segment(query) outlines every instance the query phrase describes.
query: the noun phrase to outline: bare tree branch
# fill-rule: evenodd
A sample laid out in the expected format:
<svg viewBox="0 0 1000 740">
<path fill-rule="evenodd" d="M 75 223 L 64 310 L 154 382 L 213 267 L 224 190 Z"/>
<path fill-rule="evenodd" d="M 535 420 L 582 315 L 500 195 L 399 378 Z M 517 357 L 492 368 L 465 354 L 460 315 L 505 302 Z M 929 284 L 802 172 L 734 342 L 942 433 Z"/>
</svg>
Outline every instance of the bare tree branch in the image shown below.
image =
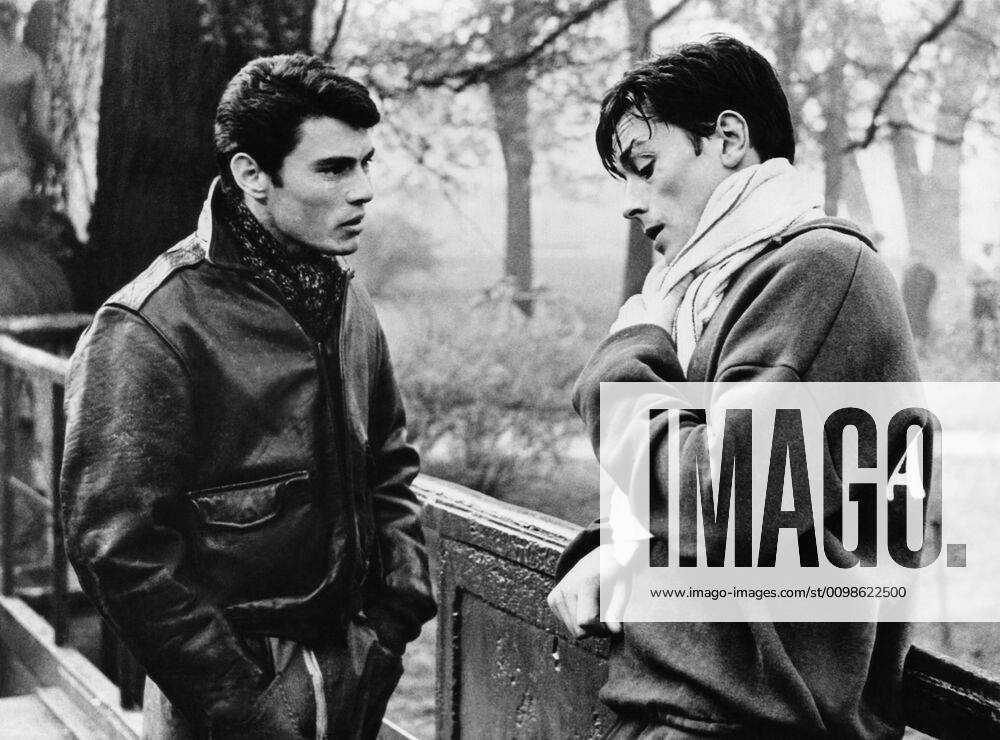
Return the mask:
<svg viewBox="0 0 1000 740">
<path fill-rule="evenodd" d="M 650 49 L 652 35 L 656 29 L 673 19 L 685 6 L 689 4 L 690 0 L 679 0 L 676 4 L 653 20 L 644 31 L 643 44 L 643 49 Z"/>
<path fill-rule="evenodd" d="M 592 2 L 563 18 L 557 26 L 534 45 L 517 54 L 488 62 L 473 64 L 459 69 L 449 70 L 436 75 L 416 79 L 411 82 L 413 87 L 448 87 L 454 91 L 458 92 L 504 72 L 527 63 L 539 55 L 567 31 L 610 5 L 615 0 L 593 0 Z"/>
<path fill-rule="evenodd" d="M 851 143 L 845 148 L 846 152 L 865 148 L 871 144 L 875 137 L 879 126 L 879 119 L 892 94 L 916 57 L 925 45 L 934 41 L 952 24 L 962 11 L 964 4 L 964 0 L 955 0 L 943 17 L 939 20 L 922 36 L 917 40 L 904 61 L 895 71 L 884 88 L 872 112 L 871 120 L 861 141 Z"/>
<path fill-rule="evenodd" d="M 342 0 L 341 9 L 336 21 L 332 34 L 325 47 L 322 55 L 324 59 L 330 60 L 341 35 L 344 24 L 348 11 L 349 0 Z"/>
<path fill-rule="evenodd" d="M 935 141 L 951 146 L 962 146 L 964 139 L 962 136 L 947 136 L 930 129 L 916 125 L 908 121 L 903 121 L 889 120 L 883 126 L 893 131 L 905 130 L 933 137 Z"/>
</svg>

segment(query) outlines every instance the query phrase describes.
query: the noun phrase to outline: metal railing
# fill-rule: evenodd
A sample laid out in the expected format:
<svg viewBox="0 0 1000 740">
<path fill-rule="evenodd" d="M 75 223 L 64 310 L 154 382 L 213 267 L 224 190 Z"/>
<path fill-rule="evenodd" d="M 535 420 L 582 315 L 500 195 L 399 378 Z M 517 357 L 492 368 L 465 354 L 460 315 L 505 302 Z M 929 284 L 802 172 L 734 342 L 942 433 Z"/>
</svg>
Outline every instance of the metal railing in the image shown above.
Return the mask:
<svg viewBox="0 0 1000 740">
<path fill-rule="evenodd" d="M 436 704 L 437 736 L 451 738 L 495 732 L 524 737 L 599 737 L 613 718 L 596 697 L 606 675 L 607 641 L 566 639 L 546 605 L 545 596 L 553 584 L 557 557 L 579 528 L 566 522 L 496 500 L 456 485 L 421 475 L 414 486 L 425 505 L 424 523 L 433 533 L 439 568 L 437 595 L 439 609 Z M 60 519 L 58 483 L 64 423 L 62 403 L 67 354 L 87 318 L 76 316 L 0 321 L 0 411 L 3 415 L 0 504 L 0 562 L 4 595 L 18 594 L 13 549 L 15 499 L 47 513 L 51 535 L 50 616 L 57 645 L 66 643 L 69 623 L 69 590 Z M 913 646 L 904 667 L 904 701 L 907 725 L 937 737 L 1000 737 L 1000 678 Z M 32 435 L 44 440 L 32 453 L 45 464 L 35 469 L 35 480 L 18 456 L 21 433 L 18 402 L 29 388 Z M 382 737 L 407 737 L 386 727 Z"/>
</svg>

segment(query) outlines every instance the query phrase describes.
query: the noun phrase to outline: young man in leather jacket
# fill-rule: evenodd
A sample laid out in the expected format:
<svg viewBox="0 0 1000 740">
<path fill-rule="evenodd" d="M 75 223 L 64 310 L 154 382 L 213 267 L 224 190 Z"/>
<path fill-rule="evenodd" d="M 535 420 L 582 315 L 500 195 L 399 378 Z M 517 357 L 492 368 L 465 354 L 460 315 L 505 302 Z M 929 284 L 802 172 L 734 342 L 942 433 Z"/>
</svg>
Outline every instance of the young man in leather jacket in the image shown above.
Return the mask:
<svg viewBox="0 0 1000 740">
<path fill-rule="evenodd" d="M 371 301 L 338 258 L 356 251 L 372 189 L 368 171 L 374 152 L 369 133 L 380 117 L 366 89 L 314 56 L 263 57 L 248 64 L 228 84 L 217 110 L 214 135 L 221 177 L 212 185 L 194 233 L 166 252 L 101 307 L 74 353 L 66 387 L 67 425 L 62 485 L 67 549 L 84 589 L 146 670 L 145 727 L 146 737 L 373 737 L 402 670 L 400 655 L 435 611 L 417 501 L 410 487 L 420 460 L 406 438 L 404 413 L 385 339 Z"/>
</svg>

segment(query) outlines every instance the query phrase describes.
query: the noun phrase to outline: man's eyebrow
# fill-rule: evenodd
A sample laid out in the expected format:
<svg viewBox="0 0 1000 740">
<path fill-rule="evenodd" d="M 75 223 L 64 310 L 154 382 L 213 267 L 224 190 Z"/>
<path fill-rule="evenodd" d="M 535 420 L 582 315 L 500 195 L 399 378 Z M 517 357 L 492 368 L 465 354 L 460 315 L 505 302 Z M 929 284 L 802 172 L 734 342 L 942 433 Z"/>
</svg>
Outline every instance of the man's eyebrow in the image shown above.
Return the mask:
<svg viewBox="0 0 1000 740">
<path fill-rule="evenodd" d="M 350 168 L 360 160 L 352 156 L 334 156 L 316 160 L 313 164 L 313 169 L 340 168 Z M 374 147 L 361 158 L 361 162 L 366 162 L 372 159 L 375 153 Z"/>
<path fill-rule="evenodd" d="M 620 152 L 618 157 L 620 165 L 623 169 L 630 172 L 634 172 L 635 168 L 632 159 L 632 150 L 635 143 L 633 138 L 629 143 L 627 147 Z"/>
<path fill-rule="evenodd" d="M 320 159 L 315 161 L 312 166 L 316 169 L 322 169 L 332 167 L 336 167 L 347 168 L 353 166 L 357 159 L 350 156 L 334 156 Z"/>
<path fill-rule="evenodd" d="M 649 140 L 637 140 L 633 138 L 625 149 L 619 154 L 619 162 L 622 168 L 629 172 L 636 173 L 636 167 L 633 159 L 634 155 L 633 150 L 637 147 L 641 149 L 643 145 Z"/>
</svg>

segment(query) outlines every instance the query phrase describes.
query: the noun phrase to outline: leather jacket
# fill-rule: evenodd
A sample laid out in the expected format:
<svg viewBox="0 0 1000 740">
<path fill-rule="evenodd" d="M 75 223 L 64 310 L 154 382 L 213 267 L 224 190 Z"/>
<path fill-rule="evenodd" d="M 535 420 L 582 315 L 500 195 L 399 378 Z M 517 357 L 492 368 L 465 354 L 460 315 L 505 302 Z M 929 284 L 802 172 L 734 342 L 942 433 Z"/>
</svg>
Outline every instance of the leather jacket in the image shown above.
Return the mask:
<svg viewBox="0 0 1000 740">
<path fill-rule="evenodd" d="M 73 355 L 66 385 L 67 427 L 61 486 L 67 550 L 84 589 L 167 696 L 196 724 L 210 726 L 244 718 L 269 681 L 266 670 L 250 655 L 245 637 L 268 634 L 316 646 L 344 640 L 345 625 L 363 611 L 386 644 L 398 653 L 435 612 L 417 501 L 409 486 L 418 469 L 418 454 L 406 441 L 405 417 L 383 334 L 371 301 L 346 269 L 340 319 L 325 341 L 313 341 L 284 307 L 276 287 L 257 280 L 240 259 L 235 240 L 212 214 L 211 191 L 195 234 L 174 246 L 100 308 Z"/>
</svg>

